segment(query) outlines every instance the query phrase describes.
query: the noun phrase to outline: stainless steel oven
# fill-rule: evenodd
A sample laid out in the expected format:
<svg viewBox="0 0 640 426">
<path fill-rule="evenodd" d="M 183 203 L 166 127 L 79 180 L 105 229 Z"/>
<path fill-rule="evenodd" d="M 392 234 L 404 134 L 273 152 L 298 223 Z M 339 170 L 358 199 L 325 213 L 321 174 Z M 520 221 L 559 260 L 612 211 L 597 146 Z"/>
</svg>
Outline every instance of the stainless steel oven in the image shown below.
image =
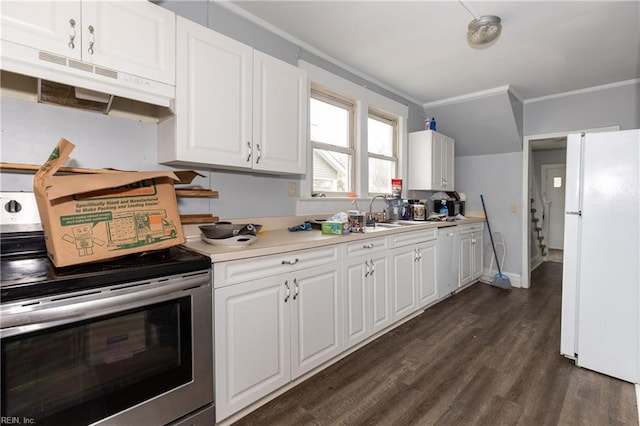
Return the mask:
<svg viewBox="0 0 640 426">
<path fill-rule="evenodd" d="M 3 232 L 0 276 L 1 292 L 0 317 L 1 416 L 4 422 L 44 425 L 163 425 L 193 417 L 194 412 L 201 414 L 200 419 L 214 419 L 213 394 L 212 297 L 210 259 L 179 247 L 130 256 L 107 262 L 55 269 L 38 247 L 43 247 L 43 235 L 36 232 L 7 234 Z"/>
</svg>

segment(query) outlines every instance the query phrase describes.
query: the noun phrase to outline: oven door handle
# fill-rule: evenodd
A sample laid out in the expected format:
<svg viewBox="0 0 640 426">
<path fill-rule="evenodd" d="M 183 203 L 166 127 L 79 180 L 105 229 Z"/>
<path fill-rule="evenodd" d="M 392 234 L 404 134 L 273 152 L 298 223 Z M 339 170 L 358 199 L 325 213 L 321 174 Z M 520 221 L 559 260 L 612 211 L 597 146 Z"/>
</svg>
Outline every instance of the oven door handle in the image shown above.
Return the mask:
<svg viewBox="0 0 640 426">
<path fill-rule="evenodd" d="M 188 293 L 202 286 L 208 287 L 208 282 L 201 276 L 187 278 L 182 276 L 177 283 L 166 282 L 161 286 L 142 290 L 138 287 L 129 288 L 125 287 L 105 291 L 99 290 L 60 300 L 53 299 L 45 304 L 30 304 L 26 306 L 15 305 L 3 306 L 0 310 L 0 315 L 2 319 L 2 334 L 4 338 L 10 328 L 21 328 L 9 334 L 18 334 L 52 326 L 126 310 L 183 296 L 180 292 Z M 121 291 L 128 291 L 123 294 L 105 294 Z"/>
</svg>

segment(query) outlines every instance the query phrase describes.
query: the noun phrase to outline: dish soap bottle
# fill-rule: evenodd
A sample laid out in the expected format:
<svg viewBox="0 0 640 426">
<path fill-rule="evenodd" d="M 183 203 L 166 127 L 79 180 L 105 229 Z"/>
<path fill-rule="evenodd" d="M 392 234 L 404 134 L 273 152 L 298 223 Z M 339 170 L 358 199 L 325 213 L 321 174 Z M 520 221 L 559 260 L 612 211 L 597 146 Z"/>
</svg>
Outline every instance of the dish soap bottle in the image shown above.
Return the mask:
<svg viewBox="0 0 640 426">
<path fill-rule="evenodd" d="M 432 117 L 429 123 L 429 129 L 435 131 L 436 131 L 436 123 L 435 118 Z"/>
<path fill-rule="evenodd" d="M 442 200 L 441 203 L 441 207 L 439 213 L 448 216 L 448 209 L 447 204 L 445 200 Z"/>
</svg>

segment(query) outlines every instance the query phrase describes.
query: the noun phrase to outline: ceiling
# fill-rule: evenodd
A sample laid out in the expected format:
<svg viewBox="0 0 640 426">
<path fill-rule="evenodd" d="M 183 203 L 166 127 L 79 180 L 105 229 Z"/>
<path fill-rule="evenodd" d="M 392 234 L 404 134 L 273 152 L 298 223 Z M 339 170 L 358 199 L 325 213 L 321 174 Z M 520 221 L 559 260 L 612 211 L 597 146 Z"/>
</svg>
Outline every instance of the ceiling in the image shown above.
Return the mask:
<svg viewBox="0 0 640 426">
<path fill-rule="evenodd" d="M 317 0 L 295 1 L 241 1 L 228 2 L 226 7 L 241 9 L 245 17 L 257 17 L 256 22 L 277 27 L 282 35 L 342 65 L 420 105 L 507 86 L 522 101 L 607 84 L 640 78 L 640 1 L 464 1 L 390 1 L 337 1 Z M 503 20 L 502 36 L 491 45 L 482 49 L 470 47 L 466 41 L 467 26 L 474 16 L 497 15 Z"/>
</svg>

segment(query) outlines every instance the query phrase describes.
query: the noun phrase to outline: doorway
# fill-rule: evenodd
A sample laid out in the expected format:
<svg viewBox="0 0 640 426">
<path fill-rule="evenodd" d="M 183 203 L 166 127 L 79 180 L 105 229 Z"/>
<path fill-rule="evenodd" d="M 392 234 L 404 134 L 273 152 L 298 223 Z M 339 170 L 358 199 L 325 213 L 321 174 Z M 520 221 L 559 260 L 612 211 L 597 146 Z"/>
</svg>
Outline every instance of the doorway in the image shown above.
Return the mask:
<svg viewBox="0 0 640 426">
<path fill-rule="evenodd" d="M 522 177 L 522 205 L 527 206 L 531 204 L 532 197 L 535 193 L 531 190 L 541 186 L 532 183 L 534 177 L 538 175 L 538 182 L 541 183 L 541 169 L 539 168 L 537 172 L 534 160 L 534 155 L 540 155 L 539 151 L 549 148 L 549 144 L 556 144 L 554 141 L 563 140 L 566 146 L 566 138 L 570 133 L 591 132 L 599 132 L 616 131 L 620 130 L 620 126 L 613 126 L 601 128 L 559 132 L 555 133 L 526 136 L 523 138 Z M 540 264 L 532 264 L 532 258 L 534 246 L 533 236 L 536 232 L 531 232 L 535 225 L 532 225 L 532 216 L 531 209 L 523 208 L 521 217 L 522 221 L 522 267 L 521 284 L 522 288 L 529 288 L 531 285 L 530 277 L 532 269 Z M 557 161 L 548 161 L 547 164 L 561 164 L 566 162 L 566 149 L 565 147 L 564 159 Z M 542 199 L 541 195 L 537 198 Z M 543 210 L 542 206 L 539 211 Z"/>
<path fill-rule="evenodd" d="M 545 206 L 544 211 L 545 215 L 544 220 L 548 222 L 546 227 L 547 231 L 546 235 L 547 239 L 547 244 L 549 249 L 562 250 L 564 241 L 565 189 L 566 167 L 566 163 L 558 164 L 542 164 L 542 190 L 543 202 Z M 566 147 L 559 155 L 564 156 L 566 162 Z"/>
</svg>

